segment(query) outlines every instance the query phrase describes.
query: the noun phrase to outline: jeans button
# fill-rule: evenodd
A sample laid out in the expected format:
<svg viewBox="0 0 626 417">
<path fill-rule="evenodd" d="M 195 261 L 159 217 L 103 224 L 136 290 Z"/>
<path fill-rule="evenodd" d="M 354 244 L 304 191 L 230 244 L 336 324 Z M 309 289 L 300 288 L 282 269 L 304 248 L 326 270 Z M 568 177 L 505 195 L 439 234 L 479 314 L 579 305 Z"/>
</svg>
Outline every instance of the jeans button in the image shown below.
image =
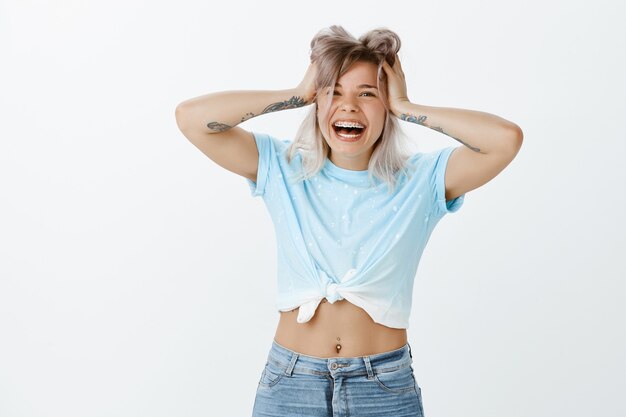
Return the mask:
<svg viewBox="0 0 626 417">
<path fill-rule="evenodd" d="M 335 370 L 335 368 L 336 370 L 338 366 L 337 363 L 332 363 L 331 365 L 331 369 Z"/>
</svg>

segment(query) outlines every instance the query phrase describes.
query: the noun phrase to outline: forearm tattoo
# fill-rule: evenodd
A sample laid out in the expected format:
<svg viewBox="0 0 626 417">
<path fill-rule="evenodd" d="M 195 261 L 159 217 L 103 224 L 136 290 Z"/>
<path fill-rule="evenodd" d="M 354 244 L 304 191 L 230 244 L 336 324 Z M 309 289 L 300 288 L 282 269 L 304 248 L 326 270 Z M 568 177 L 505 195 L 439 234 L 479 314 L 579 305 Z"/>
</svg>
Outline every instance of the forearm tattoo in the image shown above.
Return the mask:
<svg viewBox="0 0 626 417">
<path fill-rule="evenodd" d="M 266 107 L 261 114 L 288 109 L 301 107 L 305 105 L 306 101 L 302 98 L 297 96 L 292 96 L 289 100 L 280 102 L 274 103 Z"/>
<path fill-rule="evenodd" d="M 266 107 L 260 114 L 263 114 L 282 110 L 296 108 L 305 106 L 307 104 L 306 100 L 301 97 L 297 96 L 292 96 L 289 100 L 273 103 Z M 233 127 L 224 123 L 216 122 L 208 122 L 207 127 L 211 130 L 219 132 L 227 130 Z M 239 123 L 240 123 L 253 117 L 258 116 L 253 113 L 249 112 L 244 115 L 241 119 Z"/>
<path fill-rule="evenodd" d="M 458 138 L 452 136 L 445 132 L 441 127 L 437 126 L 430 126 L 426 124 L 427 116 L 421 115 L 417 117 L 413 115 L 402 113 L 399 119 L 414 123 L 422 125 L 437 131 L 446 135 L 458 141 L 472 150 L 476 152 L 480 152 L 480 149 L 478 147 L 474 147 Z"/>
</svg>

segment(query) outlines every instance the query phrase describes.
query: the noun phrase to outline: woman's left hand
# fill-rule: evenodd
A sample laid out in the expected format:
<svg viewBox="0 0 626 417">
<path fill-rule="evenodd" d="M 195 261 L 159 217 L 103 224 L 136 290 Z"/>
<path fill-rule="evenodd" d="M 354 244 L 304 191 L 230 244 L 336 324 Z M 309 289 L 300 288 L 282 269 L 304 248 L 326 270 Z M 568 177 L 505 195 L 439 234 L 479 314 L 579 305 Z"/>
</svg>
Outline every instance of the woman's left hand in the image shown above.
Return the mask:
<svg viewBox="0 0 626 417">
<path fill-rule="evenodd" d="M 404 73 L 403 73 L 398 55 L 396 53 L 394 66 L 392 68 L 385 59 L 383 63 L 383 68 L 387 76 L 387 88 L 389 104 L 390 108 L 395 115 L 398 104 L 404 102 L 410 102 L 407 95 L 407 88 Z"/>
</svg>

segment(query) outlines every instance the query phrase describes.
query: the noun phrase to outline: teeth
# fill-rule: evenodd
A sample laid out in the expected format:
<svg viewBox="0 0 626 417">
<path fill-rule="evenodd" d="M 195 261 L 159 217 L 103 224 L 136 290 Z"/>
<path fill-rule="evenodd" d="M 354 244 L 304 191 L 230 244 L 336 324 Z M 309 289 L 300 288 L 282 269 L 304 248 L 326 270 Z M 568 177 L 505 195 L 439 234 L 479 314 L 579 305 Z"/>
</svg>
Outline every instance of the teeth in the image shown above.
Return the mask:
<svg viewBox="0 0 626 417">
<path fill-rule="evenodd" d="M 364 128 L 366 126 L 361 125 L 360 123 L 352 122 L 339 121 L 334 123 L 334 125 L 338 127 L 347 127 L 352 128 L 356 127 L 360 128 Z"/>
<path fill-rule="evenodd" d="M 346 138 L 354 138 L 358 137 L 363 133 L 355 134 L 347 134 L 337 133 L 337 135 Z"/>
</svg>

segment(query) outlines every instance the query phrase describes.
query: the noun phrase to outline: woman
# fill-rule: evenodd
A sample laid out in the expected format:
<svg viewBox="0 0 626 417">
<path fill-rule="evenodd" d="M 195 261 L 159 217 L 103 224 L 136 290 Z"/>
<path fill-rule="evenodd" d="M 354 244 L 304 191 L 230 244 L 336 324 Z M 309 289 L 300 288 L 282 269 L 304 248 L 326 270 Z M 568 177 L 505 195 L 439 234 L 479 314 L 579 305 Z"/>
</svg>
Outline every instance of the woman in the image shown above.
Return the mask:
<svg viewBox="0 0 626 417">
<path fill-rule="evenodd" d="M 370 31 L 357 40 L 338 25 L 320 31 L 311 42 L 311 63 L 301 83 L 294 89 L 274 91 L 230 91 L 213 93 L 185 101 L 176 108 L 176 120 L 181 131 L 197 147 L 219 165 L 246 178 L 253 196 L 263 196 L 276 230 L 278 249 L 278 308 L 281 317 L 259 382 L 253 410 L 253 416 L 424 416 L 420 387 L 413 373 L 412 358 L 407 333 L 414 276 L 424 247 L 437 222 L 446 214 L 459 210 L 467 192 L 489 182 L 511 162 L 521 147 L 522 131 L 516 124 L 485 112 L 418 105 L 409 100 L 404 76 L 398 56 L 401 41 L 394 32 L 383 28 Z M 310 105 L 314 105 L 293 140 L 279 139 L 265 133 L 250 133 L 236 125 L 247 119 L 270 112 Z M 397 119 L 426 126 L 455 139 L 463 144 L 425 153 L 409 153 Z"/>
</svg>

